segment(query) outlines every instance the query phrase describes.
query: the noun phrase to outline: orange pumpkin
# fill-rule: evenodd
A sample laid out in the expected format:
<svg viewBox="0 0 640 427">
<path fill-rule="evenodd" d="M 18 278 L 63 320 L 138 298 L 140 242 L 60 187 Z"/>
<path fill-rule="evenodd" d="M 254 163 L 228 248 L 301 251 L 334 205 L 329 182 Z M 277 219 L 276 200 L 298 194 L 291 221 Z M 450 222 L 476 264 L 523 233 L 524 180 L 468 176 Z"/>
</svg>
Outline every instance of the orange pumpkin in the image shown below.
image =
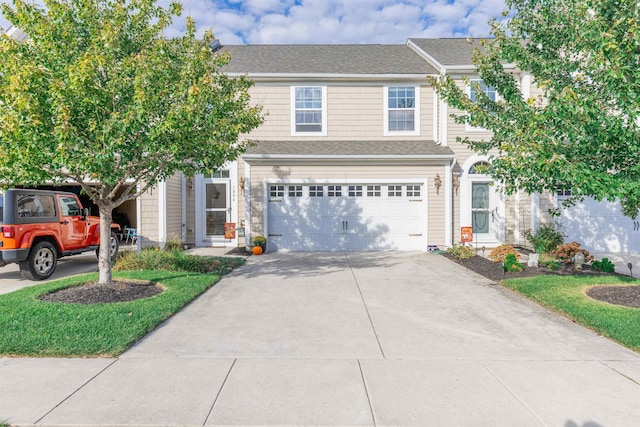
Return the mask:
<svg viewBox="0 0 640 427">
<path fill-rule="evenodd" d="M 255 255 L 261 255 L 263 252 L 261 247 L 259 246 L 254 246 L 252 249 L 252 253 Z"/>
</svg>

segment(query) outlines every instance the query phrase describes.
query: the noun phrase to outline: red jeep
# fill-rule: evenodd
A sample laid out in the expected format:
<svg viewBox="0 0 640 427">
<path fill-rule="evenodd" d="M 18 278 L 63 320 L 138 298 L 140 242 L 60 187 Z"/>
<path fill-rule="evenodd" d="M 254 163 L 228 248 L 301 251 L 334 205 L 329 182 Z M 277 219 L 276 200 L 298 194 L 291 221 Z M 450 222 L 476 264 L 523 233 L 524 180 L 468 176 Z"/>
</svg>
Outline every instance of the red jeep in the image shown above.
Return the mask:
<svg viewBox="0 0 640 427">
<path fill-rule="evenodd" d="M 57 267 L 57 258 L 98 250 L 100 236 L 99 217 L 89 216 L 89 210 L 83 208 L 76 194 L 64 192 L 24 189 L 9 189 L 0 194 L 0 266 L 18 262 L 21 274 L 27 280 L 43 280 L 52 275 Z M 110 242 L 111 257 L 115 256 L 119 247 L 115 233 L 121 228 L 116 223 L 111 225 L 112 232 Z"/>
</svg>

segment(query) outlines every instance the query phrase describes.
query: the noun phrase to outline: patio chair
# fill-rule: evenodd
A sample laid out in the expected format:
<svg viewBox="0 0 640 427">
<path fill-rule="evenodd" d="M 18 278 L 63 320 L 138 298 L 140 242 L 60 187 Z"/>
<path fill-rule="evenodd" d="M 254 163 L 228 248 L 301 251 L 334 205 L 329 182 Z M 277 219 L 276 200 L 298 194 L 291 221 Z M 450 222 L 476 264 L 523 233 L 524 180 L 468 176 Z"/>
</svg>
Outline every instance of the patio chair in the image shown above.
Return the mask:
<svg viewBox="0 0 640 427">
<path fill-rule="evenodd" d="M 124 234 L 125 243 L 128 243 L 130 240 L 133 245 L 137 242 L 138 235 L 137 237 L 137 228 L 125 227 L 123 236 Z"/>
</svg>

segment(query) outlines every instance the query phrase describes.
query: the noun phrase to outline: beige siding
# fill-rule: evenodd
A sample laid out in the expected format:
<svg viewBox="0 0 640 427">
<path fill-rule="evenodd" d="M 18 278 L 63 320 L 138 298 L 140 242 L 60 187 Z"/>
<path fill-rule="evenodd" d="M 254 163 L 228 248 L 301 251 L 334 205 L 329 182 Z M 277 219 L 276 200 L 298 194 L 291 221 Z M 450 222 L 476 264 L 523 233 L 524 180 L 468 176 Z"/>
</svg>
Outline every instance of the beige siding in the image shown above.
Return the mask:
<svg viewBox="0 0 640 427">
<path fill-rule="evenodd" d="M 139 220 L 140 240 L 141 247 L 158 245 L 159 238 L 158 231 L 159 226 L 158 221 L 159 217 L 158 213 L 159 209 L 158 198 L 158 188 L 152 188 L 142 195 L 140 196 L 141 212 Z"/>
<path fill-rule="evenodd" d="M 195 190 L 195 178 L 191 177 L 187 177 L 186 194 L 186 202 L 187 206 L 186 213 L 186 244 L 190 246 L 194 246 L 196 242 L 195 227 L 196 227 L 195 212 L 195 201 L 196 197 Z"/>
<path fill-rule="evenodd" d="M 546 192 L 541 194 L 539 199 L 540 223 L 550 223 L 554 222 L 554 217 L 549 214 L 549 212 L 556 209 L 556 197 L 554 193 Z"/>
<path fill-rule="evenodd" d="M 321 165 L 317 166 L 288 166 L 284 167 L 264 166 L 251 166 L 251 235 L 265 234 L 264 223 L 264 182 L 268 179 L 275 179 L 302 180 L 310 178 L 318 180 L 331 180 L 336 181 L 343 180 L 374 179 L 382 183 L 388 180 L 416 179 L 427 180 L 427 190 L 428 198 L 427 202 L 428 244 L 443 246 L 445 241 L 445 187 L 443 178 L 445 171 L 444 166 L 334 166 Z M 436 173 L 440 174 L 443 184 L 438 195 L 433 185 L 433 179 Z"/>
<path fill-rule="evenodd" d="M 182 174 L 177 174 L 167 180 L 166 185 L 166 235 L 168 239 L 175 238 L 182 240 Z"/>
<path fill-rule="evenodd" d="M 249 134 L 247 138 L 259 140 L 298 140 L 305 139 L 340 140 L 403 139 L 433 139 L 433 89 L 427 85 L 420 87 L 420 134 L 415 136 L 384 136 L 384 85 L 327 85 L 327 136 L 303 136 L 291 134 L 291 85 L 262 85 L 258 84 L 251 89 L 252 102 L 263 106 L 266 114 L 264 124 Z"/>
</svg>

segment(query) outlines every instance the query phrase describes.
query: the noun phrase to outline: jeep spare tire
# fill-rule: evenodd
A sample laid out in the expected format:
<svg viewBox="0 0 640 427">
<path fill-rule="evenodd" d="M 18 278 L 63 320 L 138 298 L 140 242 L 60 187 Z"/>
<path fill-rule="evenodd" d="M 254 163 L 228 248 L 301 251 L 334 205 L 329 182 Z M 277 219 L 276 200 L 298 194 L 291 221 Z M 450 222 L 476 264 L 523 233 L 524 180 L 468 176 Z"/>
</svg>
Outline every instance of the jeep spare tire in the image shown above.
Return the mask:
<svg viewBox="0 0 640 427">
<path fill-rule="evenodd" d="M 22 277 L 28 280 L 43 280 L 51 276 L 55 271 L 57 264 L 57 252 L 55 247 L 48 241 L 41 241 L 32 247 L 29 256 L 26 260 L 19 263 L 19 267 Z"/>
</svg>

